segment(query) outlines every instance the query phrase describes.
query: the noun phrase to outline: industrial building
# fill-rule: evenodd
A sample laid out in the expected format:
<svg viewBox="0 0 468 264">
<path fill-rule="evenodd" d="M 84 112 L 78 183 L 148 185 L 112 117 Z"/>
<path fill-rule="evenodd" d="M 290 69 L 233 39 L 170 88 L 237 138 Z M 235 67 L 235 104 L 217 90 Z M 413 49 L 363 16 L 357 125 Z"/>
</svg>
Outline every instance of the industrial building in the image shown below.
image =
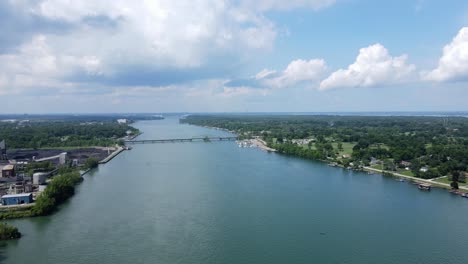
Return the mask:
<svg viewBox="0 0 468 264">
<path fill-rule="evenodd" d="M 12 164 L 8 164 L 3 167 L 1 171 L 1 177 L 14 177 L 15 175 L 15 166 Z"/>
<path fill-rule="evenodd" d="M 46 183 L 47 175 L 48 177 L 49 173 L 39 172 L 35 173 L 34 172 L 32 179 L 33 179 L 32 181 L 34 185 L 41 185 Z"/>
<path fill-rule="evenodd" d="M 1 197 L 2 205 L 13 205 L 24 204 L 28 204 L 33 202 L 33 197 L 32 193 L 22 193 L 20 194 L 16 194 L 4 195 Z"/>
</svg>

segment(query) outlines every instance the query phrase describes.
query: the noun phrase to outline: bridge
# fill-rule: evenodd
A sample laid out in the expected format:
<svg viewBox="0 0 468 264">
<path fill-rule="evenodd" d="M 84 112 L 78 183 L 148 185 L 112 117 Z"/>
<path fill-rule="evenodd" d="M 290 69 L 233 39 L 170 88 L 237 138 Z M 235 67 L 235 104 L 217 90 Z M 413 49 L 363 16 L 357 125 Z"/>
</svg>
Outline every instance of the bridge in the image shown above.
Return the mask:
<svg viewBox="0 0 468 264">
<path fill-rule="evenodd" d="M 214 137 L 216 136 L 206 136 L 204 137 L 180 138 L 161 139 L 157 139 L 135 140 L 126 140 L 125 143 L 128 144 L 145 144 L 164 143 L 185 142 L 190 142 L 201 141 L 205 142 L 218 141 L 232 141 L 237 140 L 237 136 Z"/>
</svg>

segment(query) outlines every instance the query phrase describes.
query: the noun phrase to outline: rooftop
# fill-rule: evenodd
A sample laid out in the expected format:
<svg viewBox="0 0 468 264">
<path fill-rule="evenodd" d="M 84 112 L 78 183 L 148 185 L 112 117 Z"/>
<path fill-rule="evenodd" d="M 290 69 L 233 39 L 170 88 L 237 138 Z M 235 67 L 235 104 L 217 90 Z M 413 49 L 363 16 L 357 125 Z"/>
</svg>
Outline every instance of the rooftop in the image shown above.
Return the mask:
<svg viewBox="0 0 468 264">
<path fill-rule="evenodd" d="M 12 198 L 23 197 L 27 197 L 31 195 L 31 193 L 22 193 L 20 194 L 16 194 L 4 195 L 0 198 Z"/>
<path fill-rule="evenodd" d="M 10 164 L 9 165 L 5 165 L 2 169 L 3 170 L 13 170 L 14 169 L 14 165 Z"/>
</svg>

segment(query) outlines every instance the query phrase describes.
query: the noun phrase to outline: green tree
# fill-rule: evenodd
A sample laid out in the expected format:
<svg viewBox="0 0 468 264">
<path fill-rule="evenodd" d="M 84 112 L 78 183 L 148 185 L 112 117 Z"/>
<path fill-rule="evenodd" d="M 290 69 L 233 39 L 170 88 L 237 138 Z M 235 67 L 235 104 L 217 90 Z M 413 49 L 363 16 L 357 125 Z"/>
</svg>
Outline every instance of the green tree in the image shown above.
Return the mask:
<svg viewBox="0 0 468 264">
<path fill-rule="evenodd" d="M 39 216 L 43 215 L 47 215 L 51 213 L 52 213 L 55 208 L 56 204 L 54 199 L 47 195 L 48 194 L 41 193 L 37 198 L 33 207 L 32 210 L 34 214 Z"/>
<path fill-rule="evenodd" d="M 458 182 L 456 181 L 452 181 L 450 184 L 450 185 L 452 188 L 453 189 L 459 189 Z"/>
<path fill-rule="evenodd" d="M 85 162 L 85 168 L 90 169 L 92 169 L 98 167 L 99 162 L 96 158 L 92 157 L 89 157 Z"/>
</svg>

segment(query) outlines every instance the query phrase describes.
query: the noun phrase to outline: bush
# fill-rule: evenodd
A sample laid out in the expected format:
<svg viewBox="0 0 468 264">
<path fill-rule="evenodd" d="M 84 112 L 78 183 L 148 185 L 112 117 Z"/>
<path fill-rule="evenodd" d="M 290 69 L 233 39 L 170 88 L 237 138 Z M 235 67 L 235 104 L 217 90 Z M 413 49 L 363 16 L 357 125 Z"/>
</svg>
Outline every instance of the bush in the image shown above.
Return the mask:
<svg viewBox="0 0 468 264">
<path fill-rule="evenodd" d="M 92 157 L 90 157 L 86 160 L 85 164 L 85 168 L 88 169 L 90 169 L 98 167 L 99 162 L 96 158 Z"/>
<path fill-rule="evenodd" d="M 47 215 L 53 212 L 56 206 L 56 203 L 54 199 L 43 193 L 36 198 L 35 204 L 32 210 L 33 214 L 38 216 L 43 215 Z"/>
<path fill-rule="evenodd" d="M 21 234 L 16 227 L 9 225 L 6 223 L 0 223 L 0 240 L 18 239 L 19 238 L 21 237 Z"/>
</svg>

